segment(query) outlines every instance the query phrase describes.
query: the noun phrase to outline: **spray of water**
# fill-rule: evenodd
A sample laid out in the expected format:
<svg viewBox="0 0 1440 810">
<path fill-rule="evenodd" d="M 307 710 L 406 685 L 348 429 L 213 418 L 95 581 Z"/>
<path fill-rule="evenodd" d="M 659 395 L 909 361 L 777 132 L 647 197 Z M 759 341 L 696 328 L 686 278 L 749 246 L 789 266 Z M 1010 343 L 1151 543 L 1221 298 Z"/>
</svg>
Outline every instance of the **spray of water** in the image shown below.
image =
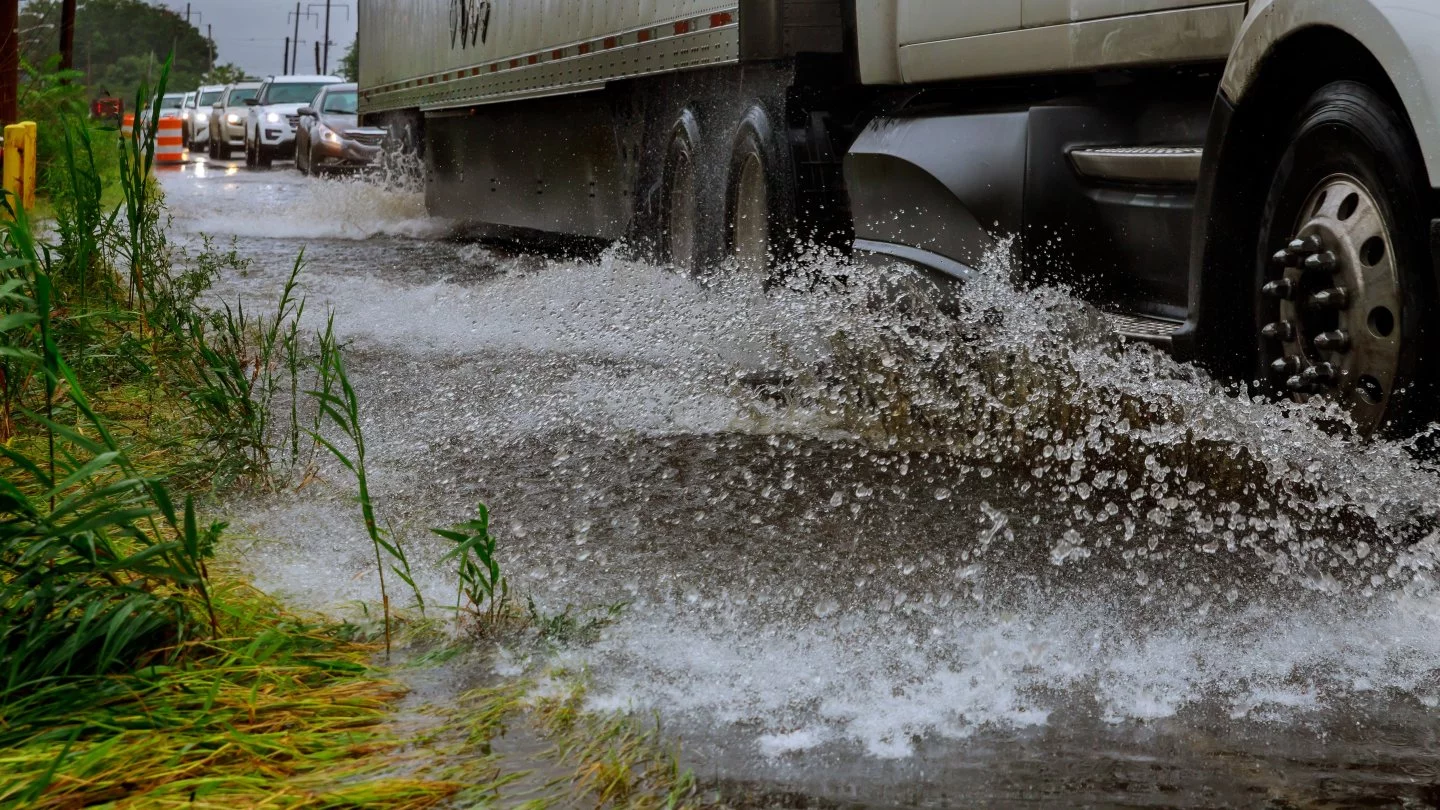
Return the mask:
<svg viewBox="0 0 1440 810">
<path fill-rule="evenodd" d="M 598 644 L 564 652 L 567 662 L 593 672 L 595 707 L 651 709 L 722 739 L 721 748 L 778 760 L 836 746 L 879 758 L 907 758 L 922 739 L 967 740 L 983 730 L 1060 727 L 1080 717 L 1121 724 L 1213 712 L 1242 723 L 1329 715 L 1382 695 L 1422 708 L 1440 701 L 1431 665 L 1440 653 L 1434 592 L 1436 473 L 1403 444 L 1350 439 L 1341 415 L 1323 407 L 1251 399 L 1154 350 L 1116 341 L 1099 314 L 1063 290 L 1015 285 L 1003 249 L 986 262 L 977 282 L 937 295 L 908 272 L 816 255 L 798 264 L 791 284 L 765 292 L 741 273 L 704 283 L 608 254 L 596 263 L 511 256 L 486 247 L 370 239 L 353 263 L 312 266 L 311 290 L 334 306 L 352 354 L 374 448 L 377 495 L 420 543 L 424 527 L 461 519 L 476 499 L 491 502 L 511 580 L 547 609 L 628 602 L 629 608 Z M 284 541 L 250 557 L 259 582 L 322 606 L 367 596 L 355 526 L 340 497 L 317 487 L 259 507 L 255 529 Z M 336 195 L 335 211 L 367 211 L 369 234 L 404 233 L 417 199 L 344 182 L 292 195 Z M 454 589 L 453 576 L 437 567 L 421 575 L 440 600 Z M 424 253 L 424 272 L 403 268 L 408 250 Z M 342 238 L 323 225 L 308 236 Z"/>
</svg>

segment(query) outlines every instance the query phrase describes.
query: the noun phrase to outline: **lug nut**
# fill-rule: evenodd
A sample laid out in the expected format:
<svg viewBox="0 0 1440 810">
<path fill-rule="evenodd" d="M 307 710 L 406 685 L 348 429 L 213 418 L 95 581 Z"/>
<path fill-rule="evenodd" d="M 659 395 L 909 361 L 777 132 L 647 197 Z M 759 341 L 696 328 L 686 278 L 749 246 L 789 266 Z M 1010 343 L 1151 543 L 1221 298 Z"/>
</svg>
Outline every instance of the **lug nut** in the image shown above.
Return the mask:
<svg viewBox="0 0 1440 810">
<path fill-rule="evenodd" d="M 1312 385 L 1333 385 L 1338 377 L 1338 371 L 1333 364 L 1327 362 L 1314 365 L 1304 370 L 1301 375 L 1301 379 Z"/>
<path fill-rule="evenodd" d="M 1297 375 L 1300 371 L 1300 360 L 1296 357 L 1291 356 L 1281 358 L 1274 361 L 1269 365 L 1273 376 L 1287 378 Z"/>
<path fill-rule="evenodd" d="M 1281 250 L 1272 256 L 1272 263 L 1278 266 L 1288 267 L 1292 267 L 1296 265 L 1295 257 L 1287 250 Z"/>
<path fill-rule="evenodd" d="M 1310 300 L 1311 306 L 1317 309 L 1342 310 L 1348 307 L 1349 301 L 1348 291 L 1344 288 L 1337 287 L 1321 291 L 1312 296 Z"/>
<path fill-rule="evenodd" d="M 1337 256 L 1332 251 L 1325 251 L 1307 257 L 1303 263 L 1304 270 L 1332 273 L 1337 269 L 1339 264 Z"/>
<path fill-rule="evenodd" d="M 1322 351 L 1347 352 L 1351 345 L 1350 335 L 1344 330 L 1336 330 L 1319 334 L 1314 340 L 1315 347 Z"/>
<path fill-rule="evenodd" d="M 1324 247 L 1323 242 L 1318 235 L 1314 235 L 1301 239 L 1297 238 L 1287 245 L 1286 251 L 1293 256 L 1306 256 L 1320 252 Z"/>
<path fill-rule="evenodd" d="M 1295 336 L 1295 327 L 1290 321 L 1278 321 L 1266 325 L 1262 330 L 1262 335 L 1269 339 L 1287 342 L 1294 340 Z"/>
<path fill-rule="evenodd" d="M 1292 300 L 1296 290 L 1296 285 L 1291 279 L 1285 278 L 1266 283 L 1262 289 L 1263 294 L 1269 297 L 1285 300 Z"/>
</svg>

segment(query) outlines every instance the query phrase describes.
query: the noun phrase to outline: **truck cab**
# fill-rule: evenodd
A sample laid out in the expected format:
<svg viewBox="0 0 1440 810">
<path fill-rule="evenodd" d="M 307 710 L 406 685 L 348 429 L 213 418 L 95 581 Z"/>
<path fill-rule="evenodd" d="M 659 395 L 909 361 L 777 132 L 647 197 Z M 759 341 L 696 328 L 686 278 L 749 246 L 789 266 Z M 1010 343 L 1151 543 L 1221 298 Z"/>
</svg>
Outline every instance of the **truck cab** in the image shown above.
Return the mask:
<svg viewBox="0 0 1440 810">
<path fill-rule="evenodd" d="M 869 122 L 846 156 L 857 248 L 962 277 L 1005 236 L 1027 278 L 1069 286 L 1107 312 L 1122 335 L 1158 344 L 1272 395 L 1300 399 L 1329 395 L 1343 402 L 1359 432 L 1413 431 L 1436 419 L 1436 275 L 1440 254 L 1440 15 L 1387 0 L 1264 0 L 1260 2 L 1029 0 L 1021 2 L 893 0 L 858 4 L 857 64 L 866 85 L 905 88 L 912 94 Z"/>
</svg>

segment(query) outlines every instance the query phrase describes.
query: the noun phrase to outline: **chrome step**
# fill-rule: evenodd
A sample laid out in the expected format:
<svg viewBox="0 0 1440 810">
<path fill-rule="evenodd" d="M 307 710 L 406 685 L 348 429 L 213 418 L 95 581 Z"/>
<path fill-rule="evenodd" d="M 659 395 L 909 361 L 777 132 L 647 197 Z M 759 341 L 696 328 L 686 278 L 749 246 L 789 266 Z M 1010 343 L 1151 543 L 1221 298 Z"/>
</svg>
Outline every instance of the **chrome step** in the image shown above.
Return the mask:
<svg viewBox="0 0 1440 810">
<path fill-rule="evenodd" d="M 1179 146 L 1150 146 L 1146 147 L 1105 147 L 1081 148 L 1070 151 L 1069 156 L 1077 172 L 1083 176 L 1113 182 L 1167 184 L 1195 184 L 1199 181 L 1203 151 L 1201 147 Z"/>
<path fill-rule="evenodd" d="M 1111 328 L 1124 339 L 1154 344 L 1165 347 L 1170 347 L 1173 334 L 1183 326 L 1183 322 L 1151 317 L 1113 313 L 1106 313 L 1105 316 Z"/>
</svg>

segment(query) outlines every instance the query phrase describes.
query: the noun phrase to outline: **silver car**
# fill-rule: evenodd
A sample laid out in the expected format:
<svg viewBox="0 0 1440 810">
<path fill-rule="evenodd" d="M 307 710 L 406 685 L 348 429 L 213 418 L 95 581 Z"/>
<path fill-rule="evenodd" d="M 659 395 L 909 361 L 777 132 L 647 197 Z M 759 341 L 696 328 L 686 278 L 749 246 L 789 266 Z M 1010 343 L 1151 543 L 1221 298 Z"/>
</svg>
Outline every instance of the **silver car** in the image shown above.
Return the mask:
<svg viewBox="0 0 1440 810">
<path fill-rule="evenodd" d="M 234 151 L 243 149 L 244 144 L 246 115 L 248 111 L 247 101 L 255 97 L 260 87 L 260 82 L 242 82 L 228 86 L 212 106 L 210 114 L 210 136 L 208 146 L 209 156 L 214 159 L 229 159 Z"/>
<path fill-rule="evenodd" d="M 199 87 L 192 104 L 187 106 L 188 115 L 185 119 L 185 147 L 194 153 L 202 148 L 207 147 L 210 141 L 210 120 L 214 105 L 219 99 L 225 89 L 225 85 L 211 85 Z"/>
<path fill-rule="evenodd" d="M 302 174 L 317 174 L 331 167 L 357 167 L 370 165 L 379 155 L 388 131 L 381 128 L 359 126 L 357 111 L 357 85 L 348 83 L 330 85 L 322 89 L 311 104 L 298 110 L 299 120 L 296 131 L 296 167 Z"/>
</svg>

